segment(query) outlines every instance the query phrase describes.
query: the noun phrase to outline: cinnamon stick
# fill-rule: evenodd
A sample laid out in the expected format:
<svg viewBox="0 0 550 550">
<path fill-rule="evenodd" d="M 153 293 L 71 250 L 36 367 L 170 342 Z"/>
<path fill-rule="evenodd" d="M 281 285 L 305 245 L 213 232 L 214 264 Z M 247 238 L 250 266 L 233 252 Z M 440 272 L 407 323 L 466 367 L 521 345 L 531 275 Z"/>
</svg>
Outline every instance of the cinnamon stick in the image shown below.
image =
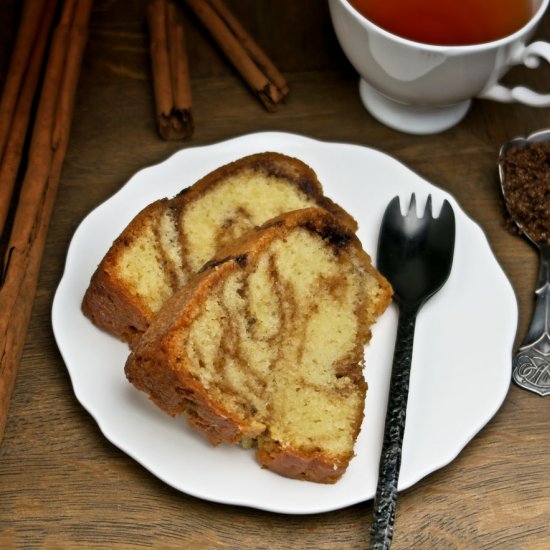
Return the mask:
<svg viewBox="0 0 550 550">
<path fill-rule="evenodd" d="M 16 37 L 13 54 L 11 58 L 0 104 L 0 160 L 2 159 L 5 147 L 15 115 L 15 108 L 27 67 L 34 45 L 34 38 L 37 34 L 44 10 L 46 0 L 26 0 L 21 13 L 21 20 Z"/>
<path fill-rule="evenodd" d="M 189 116 L 188 124 L 191 134 L 193 130 L 193 121 L 191 117 L 191 90 L 188 61 L 185 46 L 185 39 L 183 27 L 177 20 L 176 9 L 174 2 L 169 2 L 167 8 L 167 22 L 170 66 L 171 74 L 173 99 L 175 110 L 182 113 L 182 117 Z"/>
<path fill-rule="evenodd" d="M 60 22 L 54 32 L 49 54 L 30 146 L 28 164 L 23 181 L 4 265 L 4 278 L 0 293 L 0 390 L 0 442 L 3 436 L 9 404 L 24 343 L 24 338 L 30 318 L 48 226 L 55 200 L 63 162 L 67 149 L 74 97 L 87 36 L 87 28 L 93 0 L 65 0 Z"/>
<path fill-rule="evenodd" d="M 264 51 L 242 25 L 222 0 L 209 0 L 211 5 L 233 33 L 248 53 L 252 59 L 279 90 L 284 97 L 289 93 L 289 87 L 287 81 Z"/>
<path fill-rule="evenodd" d="M 6 114 L 4 120 L 0 118 L 1 122 L 10 124 L 2 124 L 2 134 L 0 138 L 4 143 L 3 155 L 0 155 L 0 237 L 3 233 L 7 216 L 22 158 L 25 139 L 28 133 L 31 111 L 53 21 L 57 0 L 47 0 L 41 4 L 42 10 L 36 13 L 32 11 L 38 7 L 39 3 L 28 0 L 23 10 L 23 17 L 15 45 L 15 52 L 11 62 L 2 96 L 0 112 L 10 108 L 11 121 Z M 24 57 L 28 63 L 27 68 L 19 66 L 12 72 L 11 67 L 15 61 L 21 63 Z M 30 26 L 26 18 L 35 16 L 40 23 L 38 30 L 34 25 Z M 18 46 L 21 41 L 25 50 L 25 56 L 18 51 Z M 27 57 L 26 52 L 28 44 L 32 44 L 32 49 Z M 37 33 L 36 40 L 29 39 L 33 32 Z M 11 97 L 17 88 L 19 97 Z M 33 9 L 26 8 L 28 4 L 32 4 Z"/>
<path fill-rule="evenodd" d="M 148 4 L 148 18 L 150 33 L 150 47 L 158 127 L 160 135 L 165 139 L 185 139 L 191 136 L 194 129 L 191 105 L 191 93 L 188 66 L 183 29 L 176 16 L 175 5 L 167 0 L 154 0 Z"/>
<path fill-rule="evenodd" d="M 208 30 L 213 38 L 263 104 L 268 111 L 275 111 L 288 91 L 284 85 L 282 90 L 277 87 L 256 63 L 239 38 L 215 9 L 209 0 L 185 0 L 186 3 Z M 228 10 L 222 8 L 221 12 L 227 15 Z M 218 1 L 217 5 L 218 9 L 222 4 Z M 234 16 L 228 18 L 234 21 Z"/>
</svg>

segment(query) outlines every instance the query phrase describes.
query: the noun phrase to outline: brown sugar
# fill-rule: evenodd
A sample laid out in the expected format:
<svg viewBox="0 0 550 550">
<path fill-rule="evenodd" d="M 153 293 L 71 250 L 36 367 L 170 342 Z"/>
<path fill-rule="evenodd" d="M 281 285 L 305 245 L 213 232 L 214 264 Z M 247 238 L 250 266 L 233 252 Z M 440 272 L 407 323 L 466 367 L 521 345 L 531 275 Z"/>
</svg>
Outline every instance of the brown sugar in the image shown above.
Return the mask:
<svg viewBox="0 0 550 550">
<path fill-rule="evenodd" d="M 550 141 L 538 141 L 509 147 L 504 153 L 501 159 L 501 165 L 504 175 L 502 184 L 508 211 L 510 215 L 520 226 L 520 231 L 526 234 L 536 242 L 550 244 Z"/>
</svg>

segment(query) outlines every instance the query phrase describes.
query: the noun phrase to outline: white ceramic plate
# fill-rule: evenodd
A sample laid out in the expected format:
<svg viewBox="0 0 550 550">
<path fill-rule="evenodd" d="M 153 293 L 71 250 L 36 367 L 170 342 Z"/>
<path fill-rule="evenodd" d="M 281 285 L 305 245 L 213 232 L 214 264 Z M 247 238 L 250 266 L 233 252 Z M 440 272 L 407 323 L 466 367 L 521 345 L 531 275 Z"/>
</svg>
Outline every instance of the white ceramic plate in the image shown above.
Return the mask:
<svg viewBox="0 0 550 550">
<path fill-rule="evenodd" d="M 464 213 L 454 199 L 382 152 L 355 145 L 321 142 L 293 134 L 259 133 L 233 139 L 218 144 L 182 150 L 161 164 L 139 171 L 120 191 L 85 218 L 72 239 L 63 276 L 56 293 L 52 313 L 54 333 L 71 378 L 77 398 L 92 415 L 107 438 L 159 478 L 179 490 L 199 498 L 284 513 L 301 514 L 330 511 L 373 498 L 375 491 L 398 310 L 392 305 L 375 326 L 372 343 L 366 350 L 366 376 L 369 386 L 366 407 L 366 417 L 356 447 L 356 455 L 343 478 L 332 486 L 286 479 L 257 466 L 253 452 L 227 445 L 215 448 L 188 427 L 184 418 L 173 419 L 161 412 L 127 382 L 122 369 L 128 353 L 127 346 L 94 327 L 80 312 L 80 303 L 93 272 L 114 239 L 141 208 L 159 197 L 170 197 L 220 165 L 255 152 L 276 151 L 300 158 L 315 170 L 328 196 L 350 211 L 360 223 L 359 235 L 366 250 L 375 258 L 380 221 L 387 203 L 398 194 L 406 204 L 413 191 L 421 205 L 426 194 L 432 193 L 436 213 L 445 197 L 455 209 L 457 229 L 454 265 L 446 286 L 422 308 L 417 322 L 404 447 L 399 489 L 406 489 L 431 472 L 449 463 L 496 412 L 506 396 L 510 381 L 511 353 L 517 322 L 517 306 L 513 290 L 494 257 L 482 230 Z"/>
</svg>

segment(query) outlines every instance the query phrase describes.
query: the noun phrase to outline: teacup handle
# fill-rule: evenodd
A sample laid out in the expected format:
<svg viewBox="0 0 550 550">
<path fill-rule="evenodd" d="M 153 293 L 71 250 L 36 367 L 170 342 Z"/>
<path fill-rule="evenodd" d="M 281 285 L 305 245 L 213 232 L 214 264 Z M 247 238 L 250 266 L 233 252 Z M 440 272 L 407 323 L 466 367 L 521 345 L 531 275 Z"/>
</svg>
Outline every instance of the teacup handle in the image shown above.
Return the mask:
<svg viewBox="0 0 550 550">
<path fill-rule="evenodd" d="M 500 84 L 496 84 L 483 91 L 479 96 L 480 98 L 493 100 L 508 103 L 513 102 L 517 102 L 536 107 L 546 107 L 550 106 L 550 94 L 541 94 L 522 86 L 512 88 L 508 88 Z M 529 68 L 538 68 L 541 58 L 550 63 L 550 44 L 542 41 L 538 41 L 526 46 L 520 46 L 514 54 L 510 62 L 511 65 L 522 64 Z"/>
</svg>

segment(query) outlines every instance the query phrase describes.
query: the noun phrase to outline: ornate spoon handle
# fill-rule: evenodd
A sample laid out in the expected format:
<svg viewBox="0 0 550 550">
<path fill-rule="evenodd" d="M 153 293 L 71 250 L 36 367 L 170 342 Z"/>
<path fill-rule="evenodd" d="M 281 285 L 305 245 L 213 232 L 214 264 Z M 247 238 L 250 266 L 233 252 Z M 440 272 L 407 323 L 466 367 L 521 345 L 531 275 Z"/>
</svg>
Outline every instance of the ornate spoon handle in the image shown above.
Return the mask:
<svg viewBox="0 0 550 550">
<path fill-rule="evenodd" d="M 543 396 L 550 395 L 550 336 L 549 332 L 550 322 L 550 245 L 542 243 L 539 247 L 540 255 L 540 268 L 536 291 L 536 303 L 532 321 L 528 331 L 512 363 L 512 372 L 513 380 L 520 386 Z"/>
</svg>

